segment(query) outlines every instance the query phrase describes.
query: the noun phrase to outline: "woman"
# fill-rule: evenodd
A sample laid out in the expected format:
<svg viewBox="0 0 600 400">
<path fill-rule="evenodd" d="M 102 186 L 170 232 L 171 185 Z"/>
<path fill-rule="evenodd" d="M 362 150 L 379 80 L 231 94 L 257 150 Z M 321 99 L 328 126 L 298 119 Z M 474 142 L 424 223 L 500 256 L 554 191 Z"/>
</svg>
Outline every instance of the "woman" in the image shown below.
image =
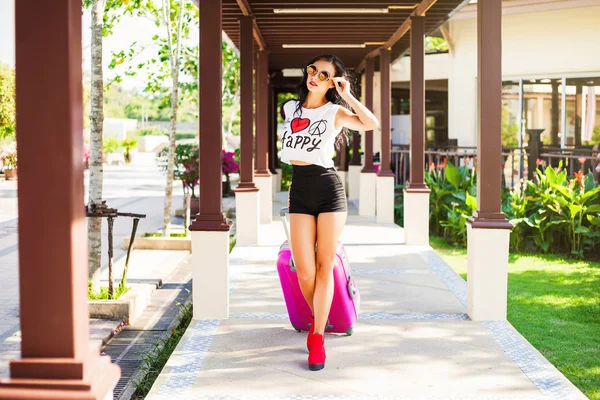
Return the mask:
<svg viewBox="0 0 600 400">
<path fill-rule="evenodd" d="M 303 77 L 298 89 L 298 99 L 285 102 L 281 108 L 285 122 L 282 141 L 281 161 L 292 165 L 292 179 L 289 195 L 289 205 L 292 252 L 297 270 L 300 287 L 313 315 L 312 324 L 307 339 L 309 370 L 317 371 L 324 368 L 325 362 L 324 333 L 332 302 L 334 289 L 333 266 L 338 240 L 347 216 L 347 203 L 344 187 L 333 165 L 334 151 L 347 136 L 345 130 L 370 131 L 378 126 L 378 119 L 352 95 L 349 82 L 344 78 L 344 66 L 341 60 L 333 55 L 318 55 L 303 68 Z M 350 111 L 343 104 L 354 110 Z"/>
</svg>

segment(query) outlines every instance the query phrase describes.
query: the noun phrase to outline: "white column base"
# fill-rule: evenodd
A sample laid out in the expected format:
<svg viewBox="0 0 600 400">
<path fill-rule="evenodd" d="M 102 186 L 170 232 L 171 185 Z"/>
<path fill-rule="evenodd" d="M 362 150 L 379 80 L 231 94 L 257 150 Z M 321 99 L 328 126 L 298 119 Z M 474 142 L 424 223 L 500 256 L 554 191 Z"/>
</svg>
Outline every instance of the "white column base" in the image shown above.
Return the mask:
<svg viewBox="0 0 600 400">
<path fill-rule="evenodd" d="M 273 212 L 273 196 L 272 192 L 273 188 L 273 176 L 255 176 L 254 179 L 256 185 L 259 189 L 260 195 L 260 204 L 259 208 L 260 212 L 259 222 L 262 224 L 269 224 L 272 222 Z"/>
<path fill-rule="evenodd" d="M 429 192 L 410 192 L 404 191 L 404 216 L 403 225 L 405 236 L 405 243 L 408 245 L 425 246 L 429 245 Z"/>
<path fill-rule="evenodd" d="M 377 173 L 360 173 L 360 183 L 359 206 L 359 215 L 361 216 L 374 217 L 376 214 L 376 199 L 377 177 Z"/>
<path fill-rule="evenodd" d="M 358 165 L 350 165 L 348 173 L 348 180 L 347 178 L 348 186 L 347 191 L 349 200 L 358 200 L 360 195 L 360 178 L 362 166 Z"/>
<path fill-rule="evenodd" d="M 259 211 L 260 191 L 256 191 L 252 192 L 235 192 L 236 202 L 236 244 L 243 246 L 252 246 L 258 244 L 259 218 Z"/>
<path fill-rule="evenodd" d="M 510 229 L 487 229 L 481 228 L 473 229 L 470 223 L 467 223 L 468 269 L 467 273 L 468 301 L 467 313 L 472 320 L 506 320 L 507 310 L 507 294 L 508 264 Z"/>
<path fill-rule="evenodd" d="M 343 184 L 346 195 L 346 197 L 348 192 L 347 183 L 347 171 L 338 170 L 337 173 L 339 176 Z"/>
<path fill-rule="evenodd" d="M 193 318 L 198 320 L 215 319 L 227 319 L 229 315 L 229 231 L 191 231 L 192 244 L 193 304 Z"/>
<path fill-rule="evenodd" d="M 273 200 L 276 200 L 276 193 L 281 191 L 282 177 L 282 169 L 280 168 L 276 168 L 276 175 L 274 175 L 274 183 Z"/>
<path fill-rule="evenodd" d="M 395 178 L 394 176 L 377 176 L 376 213 L 376 222 L 381 223 L 394 223 L 394 208 L 395 198 L 394 194 Z"/>
</svg>

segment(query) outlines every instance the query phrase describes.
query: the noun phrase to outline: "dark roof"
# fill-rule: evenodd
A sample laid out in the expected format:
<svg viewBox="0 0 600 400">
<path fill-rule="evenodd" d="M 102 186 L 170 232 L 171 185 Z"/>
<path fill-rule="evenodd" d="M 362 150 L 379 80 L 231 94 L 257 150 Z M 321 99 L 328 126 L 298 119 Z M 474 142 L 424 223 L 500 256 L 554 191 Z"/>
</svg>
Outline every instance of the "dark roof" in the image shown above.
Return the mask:
<svg viewBox="0 0 600 400">
<path fill-rule="evenodd" d="M 408 17 L 413 13 L 421 13 L 426 10 L 426 32 L 433 32 L 457 10 L 467 4 L 469 0 L 390 0 L 386 1 L 342 0 L 223 0 L 223 30 L 239 49 L 239 17 L 246 15 L 255 16 L 254 35 L 257 48 L 266 48 L 270 52 L 269 63 L 270 70 L 300 67 L 316 54 L 323 53 L 333 53 L 342 58 L 347 68 L 364 68 L 362 62 L 368 55 L 375 56 L 384 43 L 392 47 L 392 61 L 404 54 L 409 47 Z M 356 14 L 336 13 L 327 14 L 307 13 L 275 13 L 273 9 L 348 8 L 366 8 L 385 9 L 389 7 L 388 12 L 375 14 L 365 13 Z M 299 45 L 302 44 L 318 44 L 322 45 L 349 44 L 364 44 L 365 48 L 283 48 L 282 45 Z"/>
</svg>

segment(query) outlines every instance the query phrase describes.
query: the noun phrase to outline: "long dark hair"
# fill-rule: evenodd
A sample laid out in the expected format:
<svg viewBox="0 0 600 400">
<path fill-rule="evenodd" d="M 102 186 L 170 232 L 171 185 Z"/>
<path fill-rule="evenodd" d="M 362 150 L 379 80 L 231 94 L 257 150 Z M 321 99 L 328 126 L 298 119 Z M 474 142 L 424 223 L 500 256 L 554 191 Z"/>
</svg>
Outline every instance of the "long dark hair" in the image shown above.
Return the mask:
<svg viewBox="0 0 600 400">
<path fill-rule="evenodd" d="M 302 67 L 303 76 L 297 88 L 298 101 L 294 115 L 301 117 L 302 113 L 301 109 L 305 102 L 309 92 L 309 90 L 306 84 L 308 76 L 306 69 L 307 66 L 318 61 L 325 61 L 330 62 L 333 64 L 335 71 L 335 77 L 346 77 L 346 72 L 344 64 L 340 58 L 332 54 L 322 54 L 315 57 Z M 343 100 L 334 87 L 329 89 L 326 93 L 326 99 L 332 103 L 340 105 L 348 109 L 350 109 L 349 105 Z M 343 144 L 349 145 L 348 129 L 343 126 L 341 133 L 336 137 L 335 146 L 338 150 Z M 347 78 L 351 86 L 353 79 L 349 79 Z M 352 87 L 350 87 L 351 93 L 352 91 Z"/>
</svg>

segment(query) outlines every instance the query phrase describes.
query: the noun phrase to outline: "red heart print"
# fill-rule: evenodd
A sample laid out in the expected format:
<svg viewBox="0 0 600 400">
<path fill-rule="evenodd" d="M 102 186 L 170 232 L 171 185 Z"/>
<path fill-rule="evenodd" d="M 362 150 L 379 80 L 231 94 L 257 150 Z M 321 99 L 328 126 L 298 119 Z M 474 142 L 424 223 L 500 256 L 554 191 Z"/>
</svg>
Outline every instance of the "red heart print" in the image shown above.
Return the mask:
<svg viewBox="0 0 600 400">
<path fill-rule="evenodd" d="M 304 119 L 298 118 L 294 118 L 291 122 L 292 133 L 295 133 L 301 131 L 305 129 L 309 126 L 310 122 L 310 120 L 305 118 Z"/>
</svg>

